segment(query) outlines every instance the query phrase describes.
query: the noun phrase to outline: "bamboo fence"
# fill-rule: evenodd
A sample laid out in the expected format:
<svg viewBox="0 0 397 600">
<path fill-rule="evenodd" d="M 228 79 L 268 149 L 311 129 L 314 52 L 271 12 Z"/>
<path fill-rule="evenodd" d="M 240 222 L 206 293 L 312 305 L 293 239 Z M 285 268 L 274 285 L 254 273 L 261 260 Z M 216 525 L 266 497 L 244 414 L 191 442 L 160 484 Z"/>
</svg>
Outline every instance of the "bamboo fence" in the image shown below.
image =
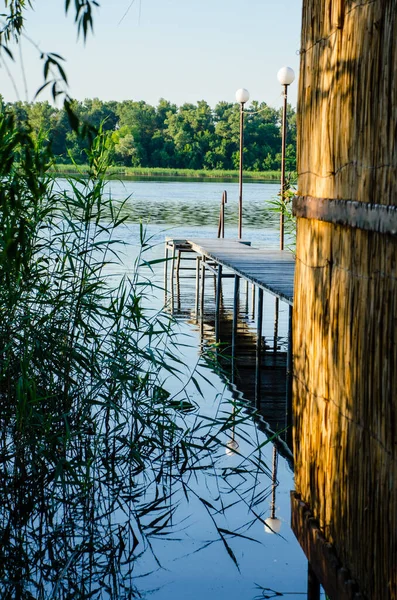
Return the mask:
<svg viewBox="0 0 397 600">
<path fill-rule="evenodd" d="M 296 463 L 296 489 L 318 519 L 325 537 L 333 543 L 340 559 L 358 582 L 362 595 L 370 600 L 397 600 L 397 238 L 386 215 L 396 218 L 397 190 L 397 0 L 304 0 L 298 114 L 298 162 L 300 207 L 297 211 L 298 221 L 294 307 L 294 436 Z M 302 209 L 309 198 L 314 208 L 310 212 Z M 363 203 L 371 218 L 363 218 Z"/>
</svg>

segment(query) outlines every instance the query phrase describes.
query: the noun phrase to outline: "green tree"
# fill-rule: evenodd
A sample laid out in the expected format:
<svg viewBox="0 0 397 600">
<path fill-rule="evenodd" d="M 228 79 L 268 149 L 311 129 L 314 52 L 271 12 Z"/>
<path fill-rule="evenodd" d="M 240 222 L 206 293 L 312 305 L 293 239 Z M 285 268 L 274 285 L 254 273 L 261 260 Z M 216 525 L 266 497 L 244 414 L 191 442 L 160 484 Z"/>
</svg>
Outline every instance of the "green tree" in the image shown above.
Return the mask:
<svg viewBox="0 0 397 600">
<path fill-rule="evenodd" d="M 169 114 L 166 120 L 167 128 L 165 131 L 165 135 L 172 140 L 175 146 L 175 155 L 177 164 L 182 168 L 201 169 L 204 165 L 205 155 L 210 149 L 215 127 L 214 129 L 213 115 L 210 107 L 204 100 L 197 102 L 197 105 L 187 103 L 182 105 L 177 112 Z"/>
<path fill-rule="evenodd" d="M 119 119 L 119 125 L 122 130 L 126 126 L 133 139 L 136 153 L 135 166 L 151 166 L 152 139 L 157 128 L 157 117 L 155 108 L 143 101 L 136 102 L 128 100 L 122 102 L 118 105 L 117 112 Z"/>
<path fill-rule="evenodd" d="M 47 101 L 43 102 L 37 102 L 29 105 L 28 112 L 28 121 L 33 135 L 37 137 L 40 133 L 46 136 L 54 129 L 54 119 L 56 122 L 58 110 Z"/>
<path fill-rule="evenodd" d="M 86 99 L 82 102 L 70 101 L 69 107 L 78 118 L 81 127 L 97 127 L 103 121 L 103 130 L 109 133 L 115 144 L 113 159 L 115 164 L 130 166 L 165 167 L 199 169 L 237 169 L 239 165 L 240 109 L 238 104 L 219 102 L 212 111 L 207 102 L 201 100 L 196 104 L 185 104 L 179 107 L 161 98 L 158 105 L 154 107 L 144 102 L 126 101 L 120 103 Z M 87 140 L 70 124 L 70 115 L 66 109 L 56 110 L 47 101 L 31 104 L 17 102 L 9 105 L 22 129 L 31 127 L 36 136 L 40 132 L 49 141 L 58 162 L 70 162 L 70 155 L 78 164 L 86 161 Z M 245 111 L 244 132 L 244 169 L 258 171 L 279 169 L 281 162 L 281 111 L 254 101 Z M 288 130 L 286 152 L 286 166 L 288 171 L 296 170 L 296 115 L 292 107 L 288 106 L 287 119 Z"/>
<path fill-rule="evenodd" d="M 128 126 L 125 125 L 112 133 L 112 138 L 114 145 L 114 161 L 115 163 L 127 166 L 139 166 L 139 158 L 137 155 L 137 151 L 134 138 L 129 129 Z"/>
<path fill-rule="evenodd" d="M 92 99 L 85 99 L 83 103 L 80 106 L 80 117 L 98 130 L 102 124 L 103 131 L 111 131 L 115 130 L 119 119 L 117 113 L 117 109 L 118 103 L 114 101 L 104 102 L 96 98 Z"/>
<path fill-rule="evenodd" d="M 265 168 L 266 162 L 270 157 L 274 161 L 277 153 L 281 146 L 280 130 L 278 120 L 278 111 L 270 107 L 265 103 L 260 103 L 253 101 L 246 112 L 245 119 L 244 142 L 245 154 L 244 161 L 247 170 L 261 171 Z"/>
<path fill-rule="evenodd" d="M 231 169 L 238 168 L 239 160 L 240 119 L 239 112 L 239 105 L 231 103 L 221 102 L 216 105 L 214 110 L 215 134 L 211 150 L 212 168 Z"/>
</svg>

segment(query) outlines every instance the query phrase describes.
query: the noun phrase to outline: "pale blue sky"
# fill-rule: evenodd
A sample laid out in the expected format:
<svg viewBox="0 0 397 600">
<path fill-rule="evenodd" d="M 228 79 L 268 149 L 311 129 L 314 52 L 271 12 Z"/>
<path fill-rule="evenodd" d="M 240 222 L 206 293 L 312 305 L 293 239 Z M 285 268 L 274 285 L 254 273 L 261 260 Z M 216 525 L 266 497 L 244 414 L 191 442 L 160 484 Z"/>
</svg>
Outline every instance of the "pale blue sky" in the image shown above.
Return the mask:
<svg viewBox="0 0 397 600">
<path fill-rule="evenodd" d="M 250 92 L 252 98 L 278 107 L 281 102 L 281 90 L 276 77 L 278 69 L 285 65 L 291 66 L 298 74 L 301 16 L 301 0 L 135 0 L 126 16 L 122 19 L 132 0 L 99 0 L 101 5 L 95 16 L 95 34 L 89 37 L 85 46 L 76 40 L 76 32 L 71 15 L 66 19 L 64 15 L 64 0 L 37 0 L 34 11 L 29 11 L 26 24 L 27 34 L 45 51 L 55 51 L 67 59 L 66 66 L 72 96 L 78 99 L 98 97 L 103 100 L 141 99 L 155 105 L 162 96 L 179 105 L 204 99 L 213 107 L 219 100 L 234 101 L 235 90 L 245 86 Z M 19 64 L 8 63 L 18 89 L 18 99 L 31 100 L 42 81 L 42 67 L 37 58 L 37 52 L 26 39 L 22 41 L 22 52 L 28 86 L 26 94 Z M 6 99 L 13 102 L 17 97 L 3 64 L 0 69 L 0 91 Z M 289 101 L 296 105 L 297 85 L 296 81 L 290 86 Z M 3 13 L 4 0 L 0 4 Z"/>
</svg>

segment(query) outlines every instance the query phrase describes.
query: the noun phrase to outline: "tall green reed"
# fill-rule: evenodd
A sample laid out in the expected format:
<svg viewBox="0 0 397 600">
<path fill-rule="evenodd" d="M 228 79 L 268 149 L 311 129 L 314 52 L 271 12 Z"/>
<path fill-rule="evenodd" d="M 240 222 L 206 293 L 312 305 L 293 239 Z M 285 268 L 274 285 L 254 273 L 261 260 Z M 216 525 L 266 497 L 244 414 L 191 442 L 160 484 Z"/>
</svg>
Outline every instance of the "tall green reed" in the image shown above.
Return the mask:
<svg viewBox="0 0 397 600">
<path fill-rule="evenodd" d="M 60 191 L 47 172 L 53 160 L 47 146 L 24 131 L 18 131 L 10 114 L 0 112 L 0 476 L 0 590 L 3 598 L 134 598 L 140 595 L 132 576 L 139 557 L 148 553 L 158 563 L 152 540 L 170 536 L 176 524 L 178 504 L 185 498 L 194 498 L 213 525 L 216 538 L 237 565 L 231 542 L 234 537 L 250 537 L 245 533 L 228 531 L 222 520 L 228 504 L 220 492 L 232 494 L 251 509 L 251 519 L 262 518 L 257 504 L 267 493 L 267 486 L 258 485 L 258 474 L 268 474 L 257 439 L 248 440 L 244 427 L 248 419 L 242 405 L 220 406 L 215 417 L 200 415 L 183 381 L 184 361 L 177 348 L 177 335 L 169 316 L 149 310 L 145 301 L 154 284 L 142 279 L 139 266 L 152 267 L 145 253 L 149 244 L 141 227 L 142 247 L 131 276 L 114 274 L 122 271 L 122 240 L 117 233 L 126 219 L 124 203 L 115 203 L 105 191 L 110 140 L 100 131 L 87 150 L 88 172 L 69 180 L 70 191 Z M 236 450 L 237 466 L 225 468 L 221 460 L 231 430 L 243 436 L 253 449 L 246 457 Z M 216 481 L 213 493 L 204 494 L 196 482 L 201 471 Z M 167 378 L 181 379 L 180 393 L 173 396 L 167 388 Z M 199 376 L 193 373 L 189 376 L 196 390 L 200 388 Z"/>
</svg>

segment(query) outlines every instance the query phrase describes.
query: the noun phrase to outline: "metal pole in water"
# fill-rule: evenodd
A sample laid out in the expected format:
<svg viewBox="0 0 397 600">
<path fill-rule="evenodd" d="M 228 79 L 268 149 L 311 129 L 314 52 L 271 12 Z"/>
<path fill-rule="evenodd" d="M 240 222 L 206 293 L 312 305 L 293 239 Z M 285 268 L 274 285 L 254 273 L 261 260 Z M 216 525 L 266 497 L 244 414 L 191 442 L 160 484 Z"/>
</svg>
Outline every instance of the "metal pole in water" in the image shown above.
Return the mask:
<svg viewBox="0 0 397 600">
<path fill-rule="evenodd" d="M 167 290 L 168 278 L 168 243 L 166 240 L 165 247 L 165 252 L 164 273 L 164 302 L 165 306 L 167 302 L 167 294 L 168 288 Z"/>
<path fill-rule="evenodd" d="M 177 277 L 179 277 L 180 266 L 181 258 L 181 250 L 178 250 L 178 254 L 176 264 L 176 269 Z"/>
<path fill-rule="evenodd" d="M 278 335 L 279 315 L 279 299 L 280 298 L 276 297 L 275 302 L 275 311 L 274 332 L 274 337 L 273 350 L 275 354 L 277 352 L 278 344 Z"/>
<path fill-rule="evenodd" d="M 176 247 L 175 242 L 172 242 L 172 255 L 170 271 L 170 281 L 171 303 L 171 311 L 173 315 L 174 305 L 174 273 L 175 267 Z"/>
<path fill-rule="evenodd" d="M 205 259 L 206 258 L 202 257 L 201 264 L 201 286 L 200 309 L 200 320 L 201 318 L 200 328 L 201 342 L 203 338 L 204 326 L 204 303 L 205 281 Z"/>
<path fill-rule="evenodd" d="M 171 314 L 175 313 L 174 312 L 174 277 L 175 263 L 176 249 L 175 242 L 173 242 L 172 252 L 172 256 L 170 274 L 170 282 L 171 304 Z"/>
<path fill-rule="evenodd" d="M 256 289 L 255 284 L 252 284 L 251 289 L 251 306 L 252 320 L 255 320 L 255 295 Z"/>
<path fill-rule="evenodd" d="M 257 329 L 256 352 L 256 373 L 255 396 L 255 403 L 257 408 L 261 407 L 260 406 L 261 394 L 261 377 L 262 355 L 262 335 L 263 313 L 263 290 L 259 287 L 258 294 L 257 323 Z"/>
<path fill-rule="evenodd" d="M 177 312 L 180 313 L 181 311 L 181 303 L 180 284 L 179 267 L 178 265 L 176 272 L 176 288 L 177 308 Z"/>
<path fill-rule="evenodd" d="M 288 335 L 287 363 L 286 368 L 286 423 L 287 442 L 290 446 L 292 443 L 292 393 L 293 371 L 293 351 L 292 328 L 293 307 L 289 306 Z"/>
<path fill-rule="evenodd" d="M 249 284 L 248 280 L 245 280 L 245 312 L 248 317 L 248 311 L 249 311 L 248 307 L 249 301 Z"/>
<path fill-rule="evenodd" d="M 218 231 L 218 238 L 224 238 L 224 223 L 225 205 L 227 202 L 227 191 L 225 190 L 222 195 L 221 205 L 219 218 Z"/>
<path fill-rule="evenodd" d="M 199 295 L 200 275 L 200 264 L 201 258 L 200 256 L 196 256 L 196 280 L 195 301 L 195 322 L 198 323 L 199 305 L 199 301 L 200 293 Z"/>
<path fill-rule="evenodd" d="M 234 289 L 233 312 L 233 317 L 232 340 L 232 381 L 234 384 L 235 370 L 235 356 L 236 352 L 237 330 L 238 319 L 239 297 L 239 291 L 240 277 L 235 274 L 234 283 Z"/>
<path fill-rule="evenodd" d="M 217 279 L 216 290 L 216 295 L 215 318 L 215 340 L 217 344 L 219 342 L 220 334 L 220 300 L 221 296 L 222 276 L 222 266 L 218 265 Z"/>
<path fill-rule="evenodd" d="M 223 240 L 224 237 L 224 233 L 225 217 L 225 205 L 227 202 L 227 193 L 226 189 L 223 193 L 222 202 L 222 230 L 221 234 Z"/>
</svg>

